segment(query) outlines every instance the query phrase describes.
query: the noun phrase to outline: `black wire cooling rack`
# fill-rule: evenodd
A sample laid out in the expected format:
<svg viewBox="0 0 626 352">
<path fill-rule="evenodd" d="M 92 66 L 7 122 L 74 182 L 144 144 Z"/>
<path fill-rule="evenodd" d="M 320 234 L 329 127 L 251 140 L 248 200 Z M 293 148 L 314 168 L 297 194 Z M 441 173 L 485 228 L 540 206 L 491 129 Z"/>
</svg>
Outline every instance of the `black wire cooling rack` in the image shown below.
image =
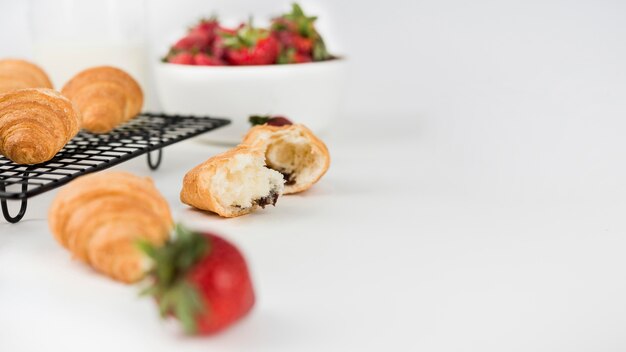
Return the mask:
<svg viewBox="0 0 626 352">
<path fill-rule="evenodd" d="M 16 223 L 22 219 L 26 211 L 28 198 L 35 196 L 63 185 L 79 176 L 108 168 L 146 153 L 149 167 L 155 171 L 162 161 L 162 148 L 167 146 L 228 124 L 230 120 L 204 117 L 143 113 L 124 125 L 107 134 L 93 134 L 82 131 L 75 137 L 50 161 L 34 165 L 19 165 L 0 155 L 0 203 L 4 218 L 11 223 Z M 10 216 L 7 200 L 21 200 L 20 210 L 16 216 Z M 156 160 L 152 160 L 151 151 L 157 151 Z"/>
</svg>

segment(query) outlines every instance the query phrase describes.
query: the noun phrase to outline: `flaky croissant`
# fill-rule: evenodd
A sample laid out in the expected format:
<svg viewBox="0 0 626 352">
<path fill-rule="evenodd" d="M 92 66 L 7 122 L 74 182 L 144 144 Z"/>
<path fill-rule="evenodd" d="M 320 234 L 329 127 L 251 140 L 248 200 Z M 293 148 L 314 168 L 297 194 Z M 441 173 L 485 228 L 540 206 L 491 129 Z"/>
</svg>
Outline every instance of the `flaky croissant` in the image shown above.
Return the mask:
<svg viewBox="0 0 626 352">
<path fill-rule="evenodd" d="M 106 66 L 87 69 L 81 72 L 70 80 L 62 89 L 62 93 L 77 105 L 83 115 L 83 128 L 89 132 L 98 133 L 107 133 L 119 125 L 135 117 L 141 112 L 144 97 L 140 86 L 129 74 L 117 68 Z"/>
<path fill-rule="evenodd" d="M 283 191 L 284 180 L 281 174 L 265 167 L 263 151 L 255 147 L 242 145 L 209 159 L 188 172 L 184 177 L 183 186 L 180 197 L 182 202 L 199 209 L 214 212 L 223 217 L 234 217 L 246 214 L 270 204 L 274 205 Z"/>
<path fill-rule="evenodd" d="M 135 282 L 143 277 L 142 255 L 136 247 L 136 240 L 143 239 L 159 246 L 166 241 L 173 226 L 173 222 L 168 204 L 155 187 L 151 179 L 139 177 L 125 172 L 102 172 L 81 177 L 69 184 L 59 192 L 51 206 L 49 213 L 49 226 L 57 241 L 71 252 L 75 257 L 116 280 L 128 283 Z"/>
<path fill-rule="evenodd" d="M 53 88 L 49 78 L 45 72 L 38 66 L 25 60 L 11 59 L 0 60 L 0 94 L 14 90 L 29 88 Z"/>
<path fill-rule="evenodd" d="M 280 172 L 285 177 L 285 187 L 284 194 L 298 193 L 308 189 L 320 179 L 328 170 L 330 163 L 330 156 L 326 145 L 307 128 L 303 125 L 299 124 L 275 126 L 265 124 L 253 127 L 244 138 L 242 144 L 253 145 L 258 145 L 264 150 L 267 167 Z"/>
<path fill-rule="evenodd" d="M 81 116 L 77 108 L 67 99 L 57 92 L 50 89 L 40 88 L 29 88 L 0 94 L 0 154 L 19 164 L 35 164 L 47 161 L 54 157 L 65 145 L 68 141 L 76 135 L 80 128 Z"/>
</svg>

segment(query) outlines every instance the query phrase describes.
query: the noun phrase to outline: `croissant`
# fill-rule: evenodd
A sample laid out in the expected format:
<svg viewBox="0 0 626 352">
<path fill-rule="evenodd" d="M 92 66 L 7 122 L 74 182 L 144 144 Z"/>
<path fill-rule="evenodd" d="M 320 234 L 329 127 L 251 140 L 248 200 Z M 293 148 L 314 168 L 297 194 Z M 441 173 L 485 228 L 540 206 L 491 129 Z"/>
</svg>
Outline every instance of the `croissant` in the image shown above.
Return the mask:
<svg viewBox="0 0 626 352">
<path fill-rule="evenodd" d="M 50 89 L 40 88 L 30 88 L 5 93 L 0 95 L 0 154 L 19 164 L 35 164 L 50 160 L 63 148 L 68 141 L 76 135 L 80 128 L 81 116 L 77 108 L 67 99 L 57 92 Z"/>
<path fill-rule="evenodd" d="M 77 105 L 83 115 L 83 128 L 89 132 L 98 133 L 107 133 L 119 125 L 135 117 L 140 113 L 143 103 L 143 93 L 138 83 L 128 73 L 113 67 L 103 66 L 88 69 L 73 77 L 62 89 L 62 93 Z"/>
<path fill-rule="evenodd" d="M 241 145 L 222 154 L 213 157 L 197 166 L 186 174 L 183 181 L 183 188 L 180 196 L 182 202 L 196 208 L 213 212 L 224 217 L 234 217 L 244 215 L 270 204 L 274 205 L 283 191 L 284 183 L 283 177 L 279 172 L 266 168 L 262 150 L 253 146 L 247 146 Z"/>
<path fill-rule="evenodd" d="M 118 281 L 129 283 L 137 281 L 143 277 L 143 258 L 136 246 L 136 240 L 143 239 L 160 246 L 168 239 L 173 223 L 168 204 L 155 187 L 151 179 L 139 177 L 125 172 L 102 172 L 81 177 L 70 183 L 58 193 L 51 206 L 49 213 L 49 226 L 57 241 L 71 252 L 74 257 L 90 265 L 98 271 Z"/>
<path fill-rule="evenodd" d="M 27 61 L 14 59 L 4 59 L 0 61 L 0 94 L 14 90 L 29 88 L 53 88 L 49 78 L 45 72 L 38 66 Z"/>
<path fill-rule="evenodd" d="M 284 194 L 291 194 L 301 192 L 308 189 L 320 179 L 327 171 L 330 165 L 330 156 L 326 145 L 307 128 L 300 124 L 273 126 L 265 124 L 251 128 L 243 140 L 242 144 L 255 145 L 260 145 L 264 151 L 266 163 L 268 167 L 281 173 L 285 179 L 285 187 Z"/>
</svg>

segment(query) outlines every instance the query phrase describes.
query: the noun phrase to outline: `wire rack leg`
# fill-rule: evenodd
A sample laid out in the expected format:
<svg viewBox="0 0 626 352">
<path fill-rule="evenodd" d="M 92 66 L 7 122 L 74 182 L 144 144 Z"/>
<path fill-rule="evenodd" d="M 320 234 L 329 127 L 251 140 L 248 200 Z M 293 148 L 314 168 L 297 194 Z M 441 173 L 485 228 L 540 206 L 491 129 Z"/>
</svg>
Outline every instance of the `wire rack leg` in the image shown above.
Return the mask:
<svg viewBox="0 0 626 352">
<path fill-rule="evenodd" d="M 21 201 L 21 205 L 18 214 L 15 216 L 11 216 L 8 209 L 7 200 L 3 199 L 1 200 L 0 200 L 2 211 L 4 218 L 10 223 L 16 223 L 20 221 L 24 216 L 26 212 L 27 206 L 27 199 L 22 199 Z"/>
<path fill-rule="evenodd" d="M 27 206 L 27 198 L 22 198 L 20 208 L 18 214 L 15 216 L 11 216 L 9 212 L 7 201 L 6 199 L 1 199 L 0 202 L 1 209 L 4 217 L 9 223 L 16 223 L 20 221 L 24 216 L 26 212 Z M 22 193 L 24 193 L 28 190 L 28 186 L 25 181 L 22 185 Z M 4 182 L 0 182 L 0 191 L 5 192 L 6 190 Z M 27 178 L 29 174 L 27 170 L 24 174 L 24 178 Z"/>
<path fill-rule="evenodd" d="M 151 170 L 157 170 L 159 167 L 161 163 L 162 159 L 162 149 L 160 148 L 156 150 L 157 152 L 157 160 L 153 163 L 152 156 L 152 152 L 148 152 L 147 155 L 147 161 L 148 165 Z"/>
</svg>

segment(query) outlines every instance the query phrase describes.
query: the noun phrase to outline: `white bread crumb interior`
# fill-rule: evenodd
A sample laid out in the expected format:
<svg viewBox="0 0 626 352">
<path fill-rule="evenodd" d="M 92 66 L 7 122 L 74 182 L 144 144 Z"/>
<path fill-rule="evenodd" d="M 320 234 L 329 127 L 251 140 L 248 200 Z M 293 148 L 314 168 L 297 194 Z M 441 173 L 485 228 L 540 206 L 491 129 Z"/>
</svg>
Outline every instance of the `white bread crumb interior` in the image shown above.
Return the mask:
<svg viewBox="0 0 626 352">
<path fill-rule="evenodd" d="M 284 188 L 284 180 L 282 174 L 269 168 L 265 167 L 265 162 L 263 157 L 258 157 L 248 154 L 238 154 L 229 160 L 227 166 L 219 169 L 212 179 L 212 188 L 211 192 L 215 195 L 221 205 L 226 208 L 232 207 L 239 208 L 249 208 L 255 205 L 254 201 L 258 199 L 270 196 L 272 192 L 281 195 Z"/>
</svg>

